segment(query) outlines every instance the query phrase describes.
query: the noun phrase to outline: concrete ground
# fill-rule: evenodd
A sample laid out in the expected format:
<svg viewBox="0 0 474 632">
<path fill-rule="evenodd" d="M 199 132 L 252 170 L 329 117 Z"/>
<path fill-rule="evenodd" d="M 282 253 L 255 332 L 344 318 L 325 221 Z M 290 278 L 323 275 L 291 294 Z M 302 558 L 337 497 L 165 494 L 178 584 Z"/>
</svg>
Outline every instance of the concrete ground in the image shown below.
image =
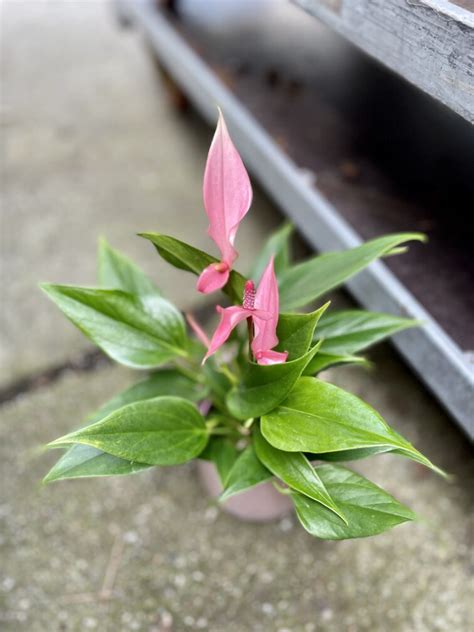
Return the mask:
<svg viewBox="0 0 474 632">
<path fill-rule="evenodd" d="M 368 373 L 358 369 L 337 370 L 330 378 L 362 396 L 438 464 L 455 475 L 449 484 L 414 463 L 388 455 L 357 464 L 357 468 L 404 500 L 424 518 L 417 524 L 405 525 L 376 538 L 338 543 L 318 542 L 305 533 L 290 516 L 272 525 L 241 524 L 217 509 L 201 491 L 192 465 L 171 469 L 157 469 L 130 478 L 64 482 L 42 488 L 39 482 L 58 454 L 43 453 L 41 445 L 76 426 L 83 416 L 131 381 L 131 372 L 102 363 L 89 371 L 59 371 L 55 380 L 46 379 L 48 369 L 79 359 L 90 346 L 36 289 L 38 279 L 93 284 L 96 240 L 100 233 L 141 263 L 171 299 L 184 308 L 197 303 L 193 279 L 162 264 L 150 246 L 133 235 L 143 229 L 172 233 L 201 247 L 209 248 L 200 191 L 203 167 L 211 133 L 195 116 L 182 117 L 171 108 L 138 35 L 118 31 L 106 4 L 92 2 L 9 1 L 2 5 L 2 116 L 3 134 L 1 366 L 0 387 L 15 393 L 1 405 L 0 440 L 0 630 L 30 632 L 143 630 L 156 632 L 190 630 L 239 631 L 463 631 L 472 628 L 472 569 L 470 565 L 472 478 L 467 442 L 387 345 L 372 354 L 379 371 Z M 257 191 L 254 210 L 239 232 L 243 269 L 269 229 L 280 221 L 277 210 Z M 22 381 L 29 376 L 38 376 L 29 390 Z"/>
</svg>

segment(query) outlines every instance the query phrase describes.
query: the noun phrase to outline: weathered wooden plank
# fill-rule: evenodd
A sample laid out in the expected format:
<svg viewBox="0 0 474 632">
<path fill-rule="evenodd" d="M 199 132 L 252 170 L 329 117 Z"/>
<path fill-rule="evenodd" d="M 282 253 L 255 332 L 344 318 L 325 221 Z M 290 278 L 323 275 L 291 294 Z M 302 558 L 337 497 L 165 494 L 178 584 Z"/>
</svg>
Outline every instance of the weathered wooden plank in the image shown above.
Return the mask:
<svg viewBox="0 0 474 632">
<path fill-rule="evenodd" d="M 325 23 L 367 53 L 430 95 L 443 103 L 470 122 L 474 124 L 474 0 L 463 0 L 462 7 L 447 0 L 292 0 L 299 6 Z"/>
</svg>

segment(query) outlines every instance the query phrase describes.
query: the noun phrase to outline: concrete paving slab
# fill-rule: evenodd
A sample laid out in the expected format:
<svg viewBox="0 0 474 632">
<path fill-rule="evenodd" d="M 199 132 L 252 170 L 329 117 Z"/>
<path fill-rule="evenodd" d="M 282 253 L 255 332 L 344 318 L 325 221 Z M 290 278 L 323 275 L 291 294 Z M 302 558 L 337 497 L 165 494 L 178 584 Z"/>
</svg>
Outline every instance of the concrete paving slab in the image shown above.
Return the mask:
<svg viewBox="0 0 474 632">
<path fill-rule="evenodd" d="M 269 525 L 243 524 L 216 509 L 202 491 L 193 466 L 156 469 L 129 478 L 71 481 L 40 487 L 39 482 L 58 453 L 37 454 L 38 446 L 73 428 L 80 418 L 126 384 L 130 373 L 109 366 L 91 373 L 67 375 L 50 387 L 20 397 L 1 408 L 0 441 L 0 474 L 2 482 L 1 529 L 0 628 L 6 632 L 34 631 L 38 632 L 143 630 L 153 632 L 196 630 L 246 632 L 251 631 L 356 632 L 380 630 L 426 632 L 469 629 L 472 624 L 469 549 L 472 484 L 468 448 L 460 434 L 386 349 L 378 352 L 379 373 L 367 373 L 357 369 L 335 371 L 331 378 L 359 393 L 382 411 L 393 425 L 423 449 L 433 460 L 456 476 L 450 484 L 402 457 L 378 456 L 355 467 L 409 504 L 424 518 L 418 524 L 404 525 L 376 538 L 335 543 L 318 541 L 306 534 L 291 517 Z"/>
<path fill-rule="evenodd" d="M 2 120 L 4 143 L 1 165 L 3 185 L 2 202 L 2 242 L 0 266 L 2 281 L 0 367 L 0 385 L 65 360 L 87 346 L 85 339 L 68 323 L 37 289 L 38 281 L 95 284 L 97 238 L 102 235 L 146 268 L 166 294 L 184 308 L 199 301 L 192 276 L 178 272 L 160 261 L 152 246 L 135 236 L 136 232 L 150 230 L 173 234 L 197 246 L 215 252 L 213 244 L 207 236 L 201 193 L 203 170 L 212 132 L 194 115 L 184 117 L 172 108 L 152 61 L 138 37 L 118 29 L 108 2 L 64 2 L 28 1 L 4 3 L 2 7 Z M 281 220 L 268 202 L 257 190 L 252 215 L 242 224 L 237 243 L 243 255 L 239 264 L 244 270 L 269 228 Z"/>
</svg>

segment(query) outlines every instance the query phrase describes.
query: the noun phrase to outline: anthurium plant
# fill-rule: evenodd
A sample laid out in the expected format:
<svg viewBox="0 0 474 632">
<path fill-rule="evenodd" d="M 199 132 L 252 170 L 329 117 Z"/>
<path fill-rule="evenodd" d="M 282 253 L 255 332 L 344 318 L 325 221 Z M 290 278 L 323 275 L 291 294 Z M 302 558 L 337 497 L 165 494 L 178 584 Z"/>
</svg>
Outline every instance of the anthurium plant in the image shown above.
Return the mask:
<svg viewBox="0 0 474 632">
<path fill-rule="evenodd" d="M 234 268 L 238 254 L 233 243 L 240 223 L 251 206 L 252 192 L 249 177 L 220 114 L 204 173 L 204 205 L 209 221 L 209 234 L 221 255 L 217 258 L 171 236 L 147 232 L 141 234 L 168 264 L 198 276 L 197 291 L 207 294 L 222 290 L 225 306 L 218 305 L 219 322 L 210 339 L 192 314 L 183 315 L 138 267 L 102 240 L 99 250 L 99 288 L 44 284 L 42 288 L 66 316 L 112 360 L 143 373 L 138 382 L 103 405 L 74 431 L 51 442 L 48 447 L 66 450 L 45 478 L 46 482 L 94 476 L 130 475 L 154 467 L 178 465 L 197 458 L 214 462 L 222 484 L 221 502 L 271 479 L 280 492 L 290 495 L 302 526 L 311 534 L 322 539 L 345 539 L 375 535 L 415 517 L 413 512 L 375 484 L 340 463 L 388 452 L 412 460 L 439 473 L 443 473 L 363 400 L 319 377 L 321 371 L 335 365 L 366 362 L 359 354 L 373 344 L 417 323 L 402 317 L 356 309 L 333 312 L 327 301 L 313 309 L 324 295 L 379 258 L 402 252 L 410 240 L 424 240 L 420 233 L 388 234 L 349 250 L 316 256 L 295 264 L 291 261 L 289 243 L 292 227 L 285 225 L 271 236 L 256 259 L 248 279 Z M 296 311 L 311 305 L 312 311 Z"/>
</svg>

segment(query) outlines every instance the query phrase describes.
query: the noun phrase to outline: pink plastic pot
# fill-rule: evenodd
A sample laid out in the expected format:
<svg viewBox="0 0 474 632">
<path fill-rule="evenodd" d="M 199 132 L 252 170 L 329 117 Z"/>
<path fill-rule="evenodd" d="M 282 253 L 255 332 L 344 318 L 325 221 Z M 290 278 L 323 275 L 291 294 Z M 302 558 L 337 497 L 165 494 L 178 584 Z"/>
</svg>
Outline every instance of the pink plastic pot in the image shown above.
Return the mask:
<svg viewBox="0 0 474 632">
<path fill-rule="evenodd" d="M 258 485 L 227 500 L 220 505 L 224 511 L 242 520 L 254 522 L 266 522 L 278 519 L 289 513 L 292 509 L 292 503 L 289 497 L 277 491 L 271 481 Z M 207 461 L 197 460 L 198 475 L 205 489 L 211 497 L 217 498 L 223 489 L 214 464 Z"/>
</svg>

